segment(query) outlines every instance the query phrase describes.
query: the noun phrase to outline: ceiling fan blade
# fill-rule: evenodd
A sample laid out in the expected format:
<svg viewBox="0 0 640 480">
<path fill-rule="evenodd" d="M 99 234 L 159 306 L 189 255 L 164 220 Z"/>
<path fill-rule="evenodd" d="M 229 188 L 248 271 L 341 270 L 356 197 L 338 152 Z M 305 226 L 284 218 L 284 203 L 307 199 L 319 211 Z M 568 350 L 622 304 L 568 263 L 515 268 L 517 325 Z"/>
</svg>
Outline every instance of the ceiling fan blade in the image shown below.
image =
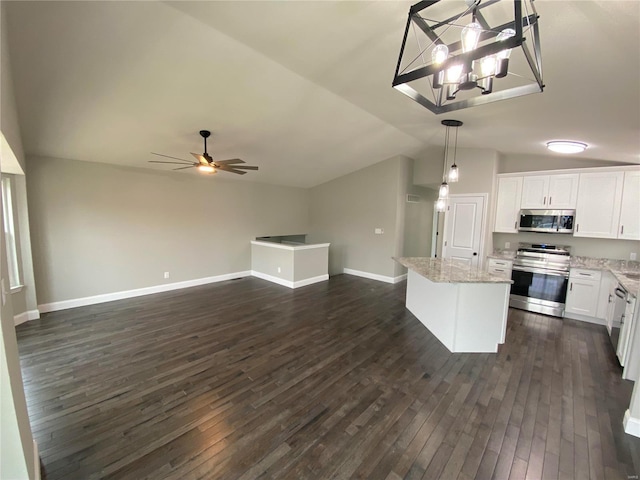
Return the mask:
<svg viewBox="0 0 640 480">
<path fill-rule="evenodd" d="M 202 155 L 191 152 L 191 153 L 198 161 L 201 165 L 209 165 L 209 163 L 207 159 Z"/>
<path fill-rule="evenodd" d="M 258 170 L 259 167 L 255 166 L 234 165 L 233 165 L 229 165 L 229 167 L 231 167 L 235 169 L 250 170 Z"/>
<path fill-rule="evenodd" d="M 221 171 L 239 174 L 242 175 L 246 174 L 247 172 L 242 170 L 238 170 L 231 168 L 220 168 Z"/>
<path fill-rule="evenodd" d="M 186 160 L 179 158 L 162 154 L 151 152 L 151 154 L 164 157 L 182 161 L 183 162 L 190 163 L 192 163 L 187 160 Z"/>
<path fill-rule="evenodd" d="M 151 160 L 153 161 L 147 161 L 150 163 L 170 164 L 185 165 L 192 166 L 195 165 L 191 162 L 180 163 L 181 162 L 162 161 L 155 161 Z"/>
<path fill-rule="evenodd" d="M 239 159 L 235 158 L 237 159 L 220 160 L 219 162 L 218 160 L 214 161 L 214 163 L 222 165 L 237 164 L 241 163 L 245 163 L 243 160 Z"/>
<path fill-rule="evenodd" d="M 181 170 L 195 167 L 195 165 L 190 165 L 188 166 L 175 168 L 171 170 L 177 171 L 175 170 Z"/>
</svg>

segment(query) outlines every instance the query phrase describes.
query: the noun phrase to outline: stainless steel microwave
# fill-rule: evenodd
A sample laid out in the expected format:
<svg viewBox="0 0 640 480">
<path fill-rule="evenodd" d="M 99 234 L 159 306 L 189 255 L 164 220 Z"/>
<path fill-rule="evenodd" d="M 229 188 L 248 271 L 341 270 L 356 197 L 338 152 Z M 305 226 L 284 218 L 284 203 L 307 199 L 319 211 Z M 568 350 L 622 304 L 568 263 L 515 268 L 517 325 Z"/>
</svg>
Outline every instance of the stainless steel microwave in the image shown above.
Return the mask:
<svg viewBox="0 0 640 480">
<path fill-rule="evenodd" d="M 520 217 L 518 227 L 518 231 L 528 232 L 559 233 L 572 234 L 574 228 L 575 210 L 538 210 L 534 209 L 524 210 L 520 210 Z"/>
</svg>

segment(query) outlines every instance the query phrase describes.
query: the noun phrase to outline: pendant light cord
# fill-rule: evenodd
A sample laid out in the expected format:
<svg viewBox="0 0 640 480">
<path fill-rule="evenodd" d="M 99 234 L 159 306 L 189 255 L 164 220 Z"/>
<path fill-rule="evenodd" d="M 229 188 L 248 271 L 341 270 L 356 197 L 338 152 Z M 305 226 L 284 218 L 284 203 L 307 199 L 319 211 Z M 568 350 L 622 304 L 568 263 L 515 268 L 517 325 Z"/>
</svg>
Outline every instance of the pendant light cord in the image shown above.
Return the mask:
<svg viewBox="0 0 640 480">
<path fill-rule="evenodd" d="M 449 131 L 450 127 L 448 126 L 446 127 L 445 140 L 445 147 L 443 163 L 443 182 L 446 182 L 446 173 L 448 156 L 449 144 Z"/>
</svg>

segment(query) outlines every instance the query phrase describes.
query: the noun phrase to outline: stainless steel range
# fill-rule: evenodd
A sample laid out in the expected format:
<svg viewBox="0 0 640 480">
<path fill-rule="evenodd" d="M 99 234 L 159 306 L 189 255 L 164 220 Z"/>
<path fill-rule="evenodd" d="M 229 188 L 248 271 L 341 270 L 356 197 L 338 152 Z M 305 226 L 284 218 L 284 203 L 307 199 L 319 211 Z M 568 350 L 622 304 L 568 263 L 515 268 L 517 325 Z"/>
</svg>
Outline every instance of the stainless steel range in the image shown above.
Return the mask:
<svg viewBox="0 0 640 480">
<path fill-rule="evenodd" d="M 515 258 L 512 271 L 512 283 L 509 305 L 512 307 L 544 314 L 563 317 L 568 284 L 570 264 L 570 247 L 545 244 L 528 244 L 520 243 Z"/>
</svg>

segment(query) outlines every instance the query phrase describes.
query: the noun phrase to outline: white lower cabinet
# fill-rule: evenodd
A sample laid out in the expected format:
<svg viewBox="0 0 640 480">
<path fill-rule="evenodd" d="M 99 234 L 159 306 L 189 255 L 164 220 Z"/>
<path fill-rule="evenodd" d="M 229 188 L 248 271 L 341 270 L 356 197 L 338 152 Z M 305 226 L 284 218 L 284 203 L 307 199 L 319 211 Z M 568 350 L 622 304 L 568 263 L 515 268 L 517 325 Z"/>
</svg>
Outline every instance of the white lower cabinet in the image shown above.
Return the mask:
<svg viewBox="0 0 640 480">
<path fill-rule="evenodd" d="M 569 283 L 566 300 L 565 311 L 565 316 L 572 317 L 572 314 L 588 317 L 596 318 L 598 313 L 598 308 L 601 278 L 602 272 L 597 270 L 575 269 L 572 268 L 570 272 Z"/>
<path fill-rule="evenodd" d="M 507 278 L 511 278 L 511 274 L 513 262 L 510 260 L 488 258 L 487 271 L 491 274 L 498 276 Z"/>
</svg>

